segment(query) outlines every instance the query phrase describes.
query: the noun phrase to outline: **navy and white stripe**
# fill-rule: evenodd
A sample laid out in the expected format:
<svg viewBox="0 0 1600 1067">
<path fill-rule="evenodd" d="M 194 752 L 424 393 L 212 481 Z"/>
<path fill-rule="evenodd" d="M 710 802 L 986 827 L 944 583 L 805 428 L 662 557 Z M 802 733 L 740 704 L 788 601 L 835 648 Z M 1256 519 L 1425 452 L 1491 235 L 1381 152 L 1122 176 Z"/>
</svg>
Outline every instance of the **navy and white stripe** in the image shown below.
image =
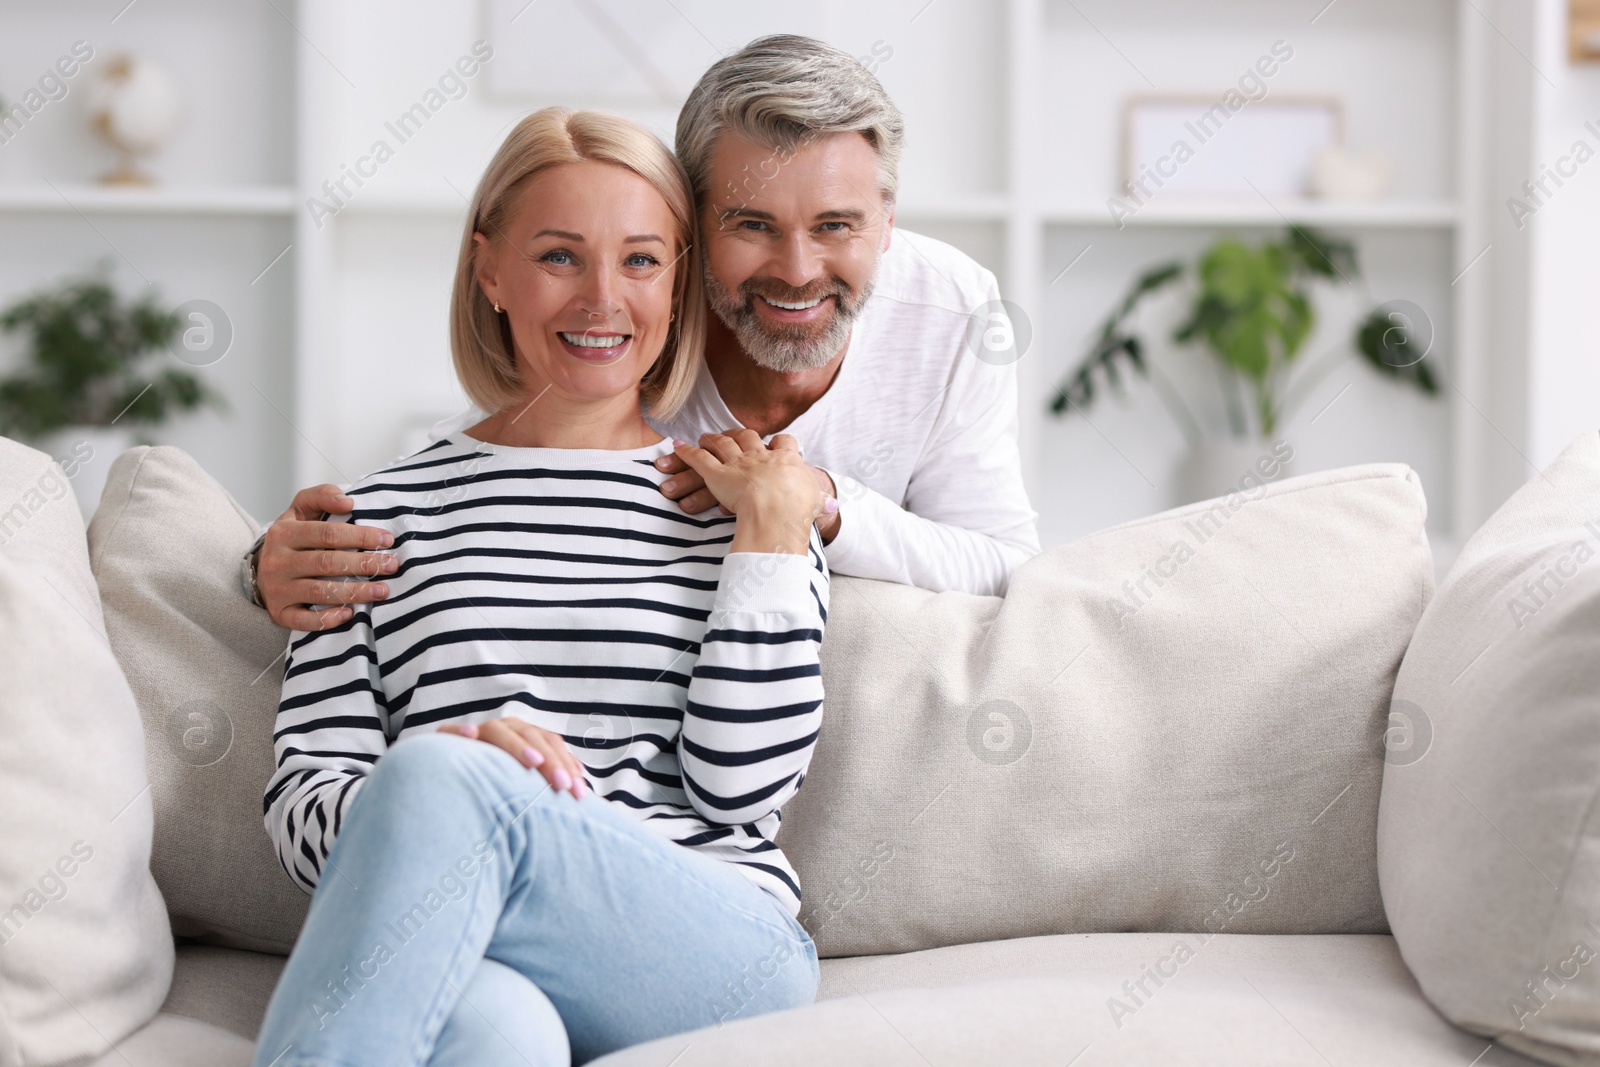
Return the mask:
<svg viewBox="0 0 1600 1067">
<path fill-rule="evenodd" d="M 724 515 L 690 516 L 660 494 L 655 459 L 671 452 L 671 442 L 629 451 L 512 448 L 485 444 L 459 432 L 351 488 L 355 522 L 392 531 L 399 563 L 387 601 L 357 606 L 353 618 L 335 629 L 291 636 L 275 738 L 277 769 L 264 794 L 265 823 L 288 874 L 312 891 L 348 810 L 378 758 L 400 738 L 448 723 L 481 722 L 512 715 L 566 737 L 595 792 L 680 844 L 731 863 L 798 915 L 801 891 L 794 870 L 774 842 L 782 804 L 800 788 L 824 713 L 818 653 L 826 615 L 828 575 L 820 542 L 813 531 L 808 555 L 728 553 L 735 521 Z"/>
</svg>

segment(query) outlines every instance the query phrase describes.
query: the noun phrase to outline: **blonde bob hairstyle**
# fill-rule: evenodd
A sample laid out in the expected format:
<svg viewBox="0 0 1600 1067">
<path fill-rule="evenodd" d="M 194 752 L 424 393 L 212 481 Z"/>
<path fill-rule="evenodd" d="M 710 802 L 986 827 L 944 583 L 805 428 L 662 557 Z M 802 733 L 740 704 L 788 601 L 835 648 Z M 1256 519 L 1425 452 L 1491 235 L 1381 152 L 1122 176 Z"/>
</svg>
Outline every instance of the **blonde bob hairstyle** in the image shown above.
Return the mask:
<svg viewBox="0 0 1600 1067">
<path fill-rule="evenodd" d="M 666 200 L 677 229 L 672 256 L 675 271 L 672 303 L 675 314 L 661 353 L 641 382 L 641 403 L 661 419 L 673 416 L 686 400 L 703 355 L 706 328 L 702 270 L 695 234 L 694 203 L 686 175 L 664 143 L 633 120 L 604 112 L 551 107 L 534 112 L 518 123 L 493 157 L 476 189 L 461 244 L 450 309 L 450 335 L 454 366 L 463 389 L 479 408 L 490 414 L 526 399 L 509 324 L 505 316 L 496 312 L 477 282 L 475 233 L 483 233 L 490 242 L 503 241 L 519 194 L 535 176 L 557 165 L 591 161 L 622 166 L 646 180 Z"/>
</svg>

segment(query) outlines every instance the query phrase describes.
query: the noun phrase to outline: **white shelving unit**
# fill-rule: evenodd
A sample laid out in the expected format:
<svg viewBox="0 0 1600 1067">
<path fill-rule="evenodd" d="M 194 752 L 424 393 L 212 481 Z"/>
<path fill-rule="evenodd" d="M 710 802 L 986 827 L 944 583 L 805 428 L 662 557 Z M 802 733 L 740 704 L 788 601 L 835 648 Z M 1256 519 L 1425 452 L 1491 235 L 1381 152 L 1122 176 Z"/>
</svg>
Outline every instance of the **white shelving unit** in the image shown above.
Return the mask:
<svg viewBox="0 0 1600 1067">
<path fill-rule="evenodd" d="M 1478 248 L 1467 249 L 1477 206 L 1454 179 L 1473 166 L 1462 132 L 1482 122 L 1457 93 L 1486 43 L 1468 27 L 1472 5 L 1454 0 L 1393 5 L 1357 1 L 1336 7 L 1238 2 L 1198 5 L 1146 0 L 1121 5 L 1013 0 L 1009 91 L 1016 128 L 1051 130 L 1052 136 L 1022 138 L 1013 153 L 1006 294 L 1034 314 L 1036 359 L 1023 360 L 1023 437 L 1030 484 L 1047 544 L 1171 505 L 1173 471 L 1186 446 L 1148 387 L 1133 386 L 1131 405 L 1098 403 L 1086 418 L 1051 419 L 1039 410 L 1134 275 L 1155 263 L 1192 257 L 1219 234 L 1255 241 L 1295 223 L 1354 240 L 1366 271 L 1365 290 L 1356 300 L 1337 292 L 1316 294 L 1323 323 L 1300 361 L 1307 364 L 1346 344 L 1360 312 L 1388 298 L 1413 298 L 1434 318 L 1441 349 L 1434 357 L 1447 380 L 1456 381 L 1484 355 L 1463 321 L 1471 276 L 1451 284 Z M 1380 147 L 1396 163 L 1397 181 L 1389 199 L 1346 203 L 1275 197 L 1197 199 L 1159 193 L 1119 225 L 1106 205 L 1117 189 L 1122 103 L 1130 95 L 1159 91 L 1219 96 L 1274 40 L 1291 42 L 1296 62 L 1285 62 L 1270 91 L 1335 94 L 1347 107 L 1347 140 L 1359 148 Z M 1338 368 L 1282 429 L 1301 457 L 1300 470 L 1393 458 L 1418 467 L 1433 503 L 1430 528 L 1439 556 L 1453 558 L 1457 531 L 1476 527 L 1483 499 L 1505 495 L 1459 463 L 1464 441 L 1477 432 L 1460 417 L 1456 395 L 1433 401 L 1394 387 L 1354 360 Z M 1157 311 L 1143 333 L 1156 341 L 1176 320 Z M 1382 62 L 1395 50 L 1408 54 L 1405 63 Z"/>
<path fill-rule="evenodd" d="M 289 186 L 262 186 L 124 187 L 80 184 L 62 185 L 20 184 L 10 187 L 0 186 L 0 212 L 67 212 L 209 216 L 213 215 L 266 216 L 290 216 L 298 206 L 296 190 Z"/>
<path fill-rule="evenodd" d="M 1432 401 L 1384 381 L 1354 360 L 1339 369 L 1289 425 L 1306 469 L 1394 458 L 1420 470 L 1432 504 L 1430 527 L 1443 558 L 1522 479 L 1471 457 L 1504 450 L 1482 382 L 1487 349 L 1479 315 L 1493 272 L 1468 269 L 1487 242 L 1482 148 L 1490 120 L 1478 85 L 1506 45 L 1479 11 L 1512 30 L 1532 17 L 1511 6 L 1459 0 L 1346 0 L 1319 17 L 1321 6 L 1238 0 L 1196 5 L 1174 0 L 1011 0 L 1003 5 L 945 0 L 937 5 L 888 3 L 866 10 L 828 1 L 800 15 L 773 13 L 768 28 L 819 34 L 859 54 L 894 49 L 878 73 L 908 116 L 898 224 L 953 242 L 996 271 L 1006 296 L 1030 314 L 1036 340 L 1021 365 L 1023 453 L 1046 544 L 1169 506 L 1182 441 L 1149 391 L 1136 386 L 1129 406 L 1103 405 L 1087 421 L 1049 417 L 1044 407 L 1056 384 L 1133 275 L 1151 263 L 1193 254 L 1222 232 L 1256 240 L 1295 222 L 1354 239 L 1367 269 L 1364 292 L 1318 294 L 1327 324 L 1306 359 L 1344 345 L 1360 313 L 1387 298 L 1413 299 L 1433 318 L 1446 396 Z M 350 384 L 375 365 L 348 352 L 357 337 L 411 337 L 403 374 L 411 386 L 371 385 L 387 413 L 323 449 L 301 444 L 299 482 L 334 476 L 323 456 L 363 470 L 387 458 L 377 444 L 444 412 L 453 389 L 443 368 L 442 310 L 460 224 L 476 170 L 517 114 L 545 103 L 593 104 L 627 111 L 670 137 L 671 108 L 584 100 L 498 100 L 485 95 L 462 113 L 438 146 L 394 166 L 407 172 L 361 193 L 318 235 L 301 228 L 302 243 L 320 239 L 319 267 L 302 273 L 303 305 L 327 310 L 302 326 L 302 367 L 341 365 Z M 1283 198 L 1198 201 L 1159 196 L 1118 227 L 1105 206 L 1116 190 L 1122 104 L 1128 95 L 1157 89 L 1218 94 L 1276 39 L 1292 40 L 1298 66 L 1286 63 L 1273 91 L 1331 93 L 1345 100 L 1351 144 L 1386 151 L 1397 166 L 1393 196 L 1366 204 Z M 307 195 L 363 142 L 383 111 L 321 109 L 318 160 L 301 174 Z M 465 47 L 499 10 L 488 3 L 477 20 L 443 11 L 411 30 Z M 300 61 L 316 98 L 347 97 L 325 62 L 304 42 Z M 439 291 L 427 293 L 421 272 L 400 273 L 393 257 L 402 246 L 441 260 L 426 271 Z M 299 398 L 312 426 L 327 418 L 325 369 Z M 720 8 L 707 0 L 678 6 L 715 44 Z M 404 332 L 371 299 L 387 283 L 405 292 Z M 347 0 L 335 22 L 371 34 L 376 7 Z M 370 55 L 405 51 L 398 35 L 366 40 Z M 1524 82 L 1534 74 L 1501 62 L 1495 76 Z M 344 72 L 361 85 L 369 74 L 359 61 Z M 422 353 L 416 338 L 431 335 L 438 353 Z M 988 124 L 969 121 L 974 109 L 993 110 Z M 404 81 L 396 79 L 391 99 L 404 101 Z"/>
<path fill-rule="evenodd" d="M 1049 204 L 1040 211 L 1045 225 L 1104 226 L 1114 228 L 1156 226 L 1257 226 L 1280 227 L 1290 223 L 1320 226 L 1418 228 L 1453 228 L 1459 220 L 1459 209 L 1452 200 L 1380 200 L 1368 202 L 1334 202 L 1300 198 L 1254 203 L 1233 199 L 1197 203 L 1157 201 L 1118 222 L 1112 219 L 1103 203 Z"/>
<path fill-rule="evenodd" d="M 1135 273 L 1156 262 L 1192 256 L 1221 233 L 1257 240 L 1295 221 L 1355 240 L 1366 271 L 1364 292 L 1318 294 L 1325 321 L 1307 356 L 1335 351 L 1359 312 L 1386 298 L 1413 299 L 1434 319 L 1446 395 L 1436 403 L 1379 380 L 1355 361 L 1341 367 L 1286 429 L 1309 468 L 1395 457 L 1418 468 L 1431 498 L 1430 530 L 1447 552 L 1527 476 L 1531 250 L 1526 236 L 1507 231 L 1500 201 L 1532 171 L 1542 76 L 1525 58 L 1559 0 L 1305 0 L 1006 0 L 889 0 L 872 6 L 825 0 L 795 10 L 755 8 L 728 0 L 680 0 L 674 7 L 718 51 L 770 29 L 809 33 L 882 60 L 877 72 L 908 117 L 898 224 L 953 242 L 999 274 L 1004 294 L 1030 315 L 1036 340 L 1020 365 L 1024 462 L 1047 545 L 1168 506 L 1181 440 L 1147 388 L 1092 410 L 1090 420 L 1049 418 L 1044 409 L 1054 387 Z M 190 0 L 147 0 L 116 20 L 0 0 L 0 20 L 24 33 L 0 33 L 0 69 L 39 70 L 76 38 L 92 39 L 102 56 L 124 46 L 158 57 L 189 88 L 195 114 L 161 164 L 173 183 L 151 190 L 104 188 L 89 180 L 107 162 L 63 106 L 0 154 L 0 240 L 30 242 L 44 254 L 0 269 L 0 296 L 21 291 L 100 256 L 123 261 L 176 300 L 203 295 L 234 311 L 242 352 L 216 368 L 235 411 L 172 432 L 260 516 L 277 511 L 294 486 L 352 479 L 393 457 L 420 426 L 457 408 L 461 398 L 449 368 L 444 315 L 466 201 L 484 163 L 517 117 L 545 103 L 604 107 L 634 115 L 670 141 L 675 103 L 500 97 L 488 72 L 471 80 L 330 218 L 314 219 L 307 205 L 480 39 L 496 43 L 495 64 L 539 62 L 504 41 L 536 41 L 541 8 L 479 0 L 418 6 L 399 18 L 377 0 L 315 0 L 237 12 Z M 1345 102 L 1349 142 L 1388 153 L 1398 171 L 1393 197 L 1367 204 L 1284 198 L 1203 202 L 1158 196 L 1118 227 L 1105 206 L 1116 191 L 1122 105 L 1129 95 L 1157 90 L 1219 94 L 1277 39 L 1294 46 L 1271 91 L 1333 93 Z"/>
<path fill-rule="evenodd" d="M 296 292 L 292 218 L 300 207 L 292 147 L 296 115 L 289 105 L 296 78 L 296 31 L 268 4 L 218 5 L 192 0 L 46 5 L 0 0 L 0 95 L 12 106 L 78 41 L 93 49 L 94 57 L 20 129 L 13 120 L 0 149 L 0 304 L 105 265 L 118 289 L 130 299 L 152 294 L 171 307 L 191 299 L 208 299 L 223 309 L 234 331 L 230 350 L 215 365 L 191 369 L 226 399 L 228 410 L 181 418 L 151 436 L 187 449 L 253 513 L 267 518 L 281 510 L 294 484 L 291 458 Z M 107 186 L 96 180 L 116 164 L 115 153 L 93 135 L 84 105 L 90 74 L 124 51 L 148 57 L 168 71 L 179 87 L 185 117 L 171 142 L 145 165 L 159 182 L 151 187 Z M 0 366 L 17 357 L 18 339 L 0 336 Z"/>
</svg>

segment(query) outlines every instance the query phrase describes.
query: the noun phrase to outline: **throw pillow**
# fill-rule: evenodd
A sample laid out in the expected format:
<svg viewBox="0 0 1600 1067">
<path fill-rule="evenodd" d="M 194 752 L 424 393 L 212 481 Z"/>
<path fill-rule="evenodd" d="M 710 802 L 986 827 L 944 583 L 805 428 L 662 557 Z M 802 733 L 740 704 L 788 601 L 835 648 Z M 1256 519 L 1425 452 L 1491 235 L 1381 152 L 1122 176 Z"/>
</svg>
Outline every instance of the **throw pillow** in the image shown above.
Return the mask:
<svg viewBox="0 0 1600 1067">
<path fill-rule="evenodd" d="M 1600 654 L 1600 433 L 1582 436 L 1511 498 L 1466 545 L 1420 623 L 1397 679 L 1391 729 L 1406 737 L 1406 755 L 1385 774 L 1378 823 L 1381 887 L 1397 944 L 1426 996 L 1450 1020 L 1528 1054 L 1564 1065 L 1600 1063 Z"/>
<path fill-rule="evenodd" d="M 286 954 L 293 945 L 310 900 L 282 871 L 262 823 L 262 793 L 274 767 L 272 739 L 288 633 L 242 596 L 238 562 L 260 528 L 190 456 L 174 447 L 133 448 L 115 462 L 88 536 L 110 638 L 138 701 L 143 722 L 156 819 L 151 867 L 165 895 L 176 933 L 212 944 Z"/>
</svg>

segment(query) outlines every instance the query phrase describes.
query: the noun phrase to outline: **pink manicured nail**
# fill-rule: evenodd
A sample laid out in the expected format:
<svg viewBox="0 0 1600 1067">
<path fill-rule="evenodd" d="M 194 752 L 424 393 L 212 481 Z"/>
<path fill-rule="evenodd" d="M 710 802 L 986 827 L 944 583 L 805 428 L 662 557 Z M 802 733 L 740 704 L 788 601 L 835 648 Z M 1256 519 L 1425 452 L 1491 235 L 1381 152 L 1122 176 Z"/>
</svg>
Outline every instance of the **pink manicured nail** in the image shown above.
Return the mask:
<svg viewBox="0 0 1600 1067">
<path fill-rule="evenodd" d="M 537 767 L 543 764 L 545 758 L 541 752 L 532 746 L 528 746 L 523 750 L 522 755 L 523 760 L 533 767 Z"/>
<path fill-rule="evenodd" d="M 572 785 L 572 780 L 569 774 L 564 768 L 557 768 L 552 775 L 552 783 L 557 790 L 563 790 L 570 789 Z"/>
<path fill-rule="evenodd" d="M 828 497 L 824 502 L 822 509 L 825 514 L 835 514 L 839 509 L 839 503 L 836 497 Z"/>
<path fill-rule="evenodd" d="M 476 724 L 472 723 L 464 723 L 459 728 L 461 736 L 471 739 L 476 739 L 478 735 L 478 728 Z"/>
<path fill-rule="evenodd" d="M 583 779 L 580 778 L 573 783 L 572 790 L 573 796 L 577 799 L 581 799 L 586 795 L 588 788 Z"/>
</svg>

